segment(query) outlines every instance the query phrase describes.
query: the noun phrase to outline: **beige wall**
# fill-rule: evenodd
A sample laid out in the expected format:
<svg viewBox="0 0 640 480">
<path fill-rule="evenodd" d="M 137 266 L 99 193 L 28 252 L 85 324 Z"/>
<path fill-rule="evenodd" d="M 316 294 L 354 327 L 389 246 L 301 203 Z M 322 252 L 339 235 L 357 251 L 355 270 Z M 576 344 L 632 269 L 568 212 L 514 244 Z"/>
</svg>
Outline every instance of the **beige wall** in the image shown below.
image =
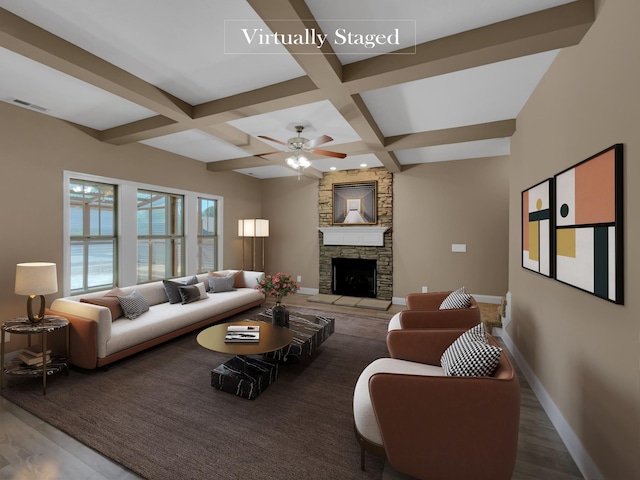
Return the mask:
<svg viewBox="0 0 640 480">
<path fill-rule="evenodd" d="M 286 272 L 296 277 L 302 276 L 301 287 L 306 288 L 317 289 L 319 282 L 319 250 L 318 181 L 303 176 L 299 179 L 295 176 L 262 181 L 262 210 L 264 217 L 270 220 L 270 237 L 266 240 L 265 253 L 265 271 L 269 273 Z"/>
<path fill-rule="evenodd" d="M 419 291 L 421 286 L 426 285 L 431 291 L 449 289 L 465 285 L 471 293 L 503 296 L 507 292 L 508 228 L 508 157 L 496 157 L 420 165 L 394 176 L 394 208 L 393 217 L 394 261 L 394 297 L 404 298 L 407 293 Z M 263 215 L 271 221 L 271 235 L 266 244 L 266 271 L 282 271 L 302 276 L 302 287 L 317 289 L 319 249 L 318 220 L 318 182 L 304 178 L 289 178 L 263 180 Z M 451 253 L 451 243 L 467 243 L 467 253 Z"/>
<path fill-rule="evenodd" d="M 430 292 L 453 289 L 464 285 L 470 293 L 503 296 L 507 292 L 508 234 L 508 156 L 427 164 L 416 166 L 394 177 L 394 297 L 404 297 L 407 293 L 419 292 L 422 286 L 427 286 Z M 467 245 L 467 253 L 455 253 L 450 250 L 453 243 Z"/>
<path fill-rule="evenodd" d="M 59 285 L 62 289 L 63 215 L 63 198 L 62 183 L 64 170 L 79 172 L 220 196 L 224 196 L 224 267 L 239 268 L 241 264 L 241 243 L 237 236 L 237 219 L 243 217 L 259 217 L 261 212 L 261 196 L 260 181 L 240 174 L 208 172 L 204 163 L 178 156 L 139 144 L 124 146 L 114 146 L 98 142 L 62 121 L 0 102 L 0 152 L 2 173 L 0 177 L 0 217 L 2 221 L 2 254 L 0 258 L 0 321 L 26 313 L 26 297 L 14 295 L 15 263 L 33 261 L 51 261 L 58 264 Z M 13 336 L 9 351 L 16 349 L 24 338 Z M 59 294 L 46 297 L 49 303 Z"/>
<path fill-rule="evenodd" d="M 507 330 L 527 362 L 606 479 L 640 479 L 640 380 L 639 363 L 640 301 L 636 293 L 640 287 L 640 255 L 633 246 L 640 235 L 640 221 L 635 209 L 640 203 L 640 190 L 634 188 L 634 180 L 640 179 L 640 94 L 639 30 L 640 4 L 637 0 L 606 0 L 598 4 L 596 22 L 579 45 L 562 51 L 517 119 L 517 131 L 512 140 L 510 179 L 510 249 L 509 288 L 512 293 L 512 321 Z M 521 191 L 614 144 L 624 143 L 624 176 L 625 306 L 619 306 L 521 268 L 520 197 Z"/>
</svg>

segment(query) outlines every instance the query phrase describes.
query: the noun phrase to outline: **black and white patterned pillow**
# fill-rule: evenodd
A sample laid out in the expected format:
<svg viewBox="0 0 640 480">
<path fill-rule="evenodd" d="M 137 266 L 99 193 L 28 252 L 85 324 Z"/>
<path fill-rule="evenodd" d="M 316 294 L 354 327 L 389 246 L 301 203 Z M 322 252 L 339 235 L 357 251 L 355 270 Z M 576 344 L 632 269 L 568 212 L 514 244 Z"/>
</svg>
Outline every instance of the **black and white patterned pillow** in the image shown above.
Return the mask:
<svg viewBox="0 0 640 480">
<path fill-rule="evenodd" d="M 149 311 L 149 304 L 138 290 L 134 290 L 132 293 L 126 296 L 118 297 L 120 303 L 125 317 L 126 317 L 132 320 L 138 318 L 143 313 Z"/>
<path fill-rule="evenodd" d="M 479 324 L 461 335 L 447 349 L 443 354 L 441 358 L 441 365 L 446 376 L 488 376 L 492 375 L 499 363 L 502 349 L 493 345 L 488 344 L 486 333 L 484 329 L 483 324 Z"/>
<path fill-rule="evenodd" d="M 471 296 L 465 292 L 465 288 L 464 286 L 452 292 L 444 299 L 439 308 L 440 310 L 449 309 L 458 309 L 467 308 L 471 306 Z"/>
</svg>

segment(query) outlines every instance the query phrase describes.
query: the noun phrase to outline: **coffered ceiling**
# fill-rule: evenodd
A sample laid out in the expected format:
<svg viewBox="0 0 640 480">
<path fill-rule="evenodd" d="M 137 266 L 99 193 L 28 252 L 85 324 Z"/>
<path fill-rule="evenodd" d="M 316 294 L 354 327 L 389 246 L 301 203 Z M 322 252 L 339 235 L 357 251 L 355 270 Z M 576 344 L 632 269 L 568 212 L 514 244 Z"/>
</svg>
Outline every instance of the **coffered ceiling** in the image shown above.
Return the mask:
<svg viewBox="0 0 640 480">
<path fill-rule="evenodd" d="M 284 146 L 258 137 L 262 135 L 284 141 L 296 135 L 295 125 L 303 125 L 306 139 L 327 135 L 334 139 L 319 148 L 346 153 L 346 159 L 310 155 L 313 165 L 302 174 L 317 178 L 330 168 L 345 169 L 382 166 L 395 173 L 419 163 L 507 155 L 519 112 L 561 48 L 578 44 L 595 19 L 592 0 L 249 0 L 0 0 L 0 100 L 69 122 L 100 141 L 120 145 L 137 142 L 204 162 L 211 171 L 233 170 L 262 179 L 298 174 L 286 165 Z M 358 43 L 366 32 L 377 42 L 368 48 Z M 282 42 L 273 46 L 274 32 Z M 320 48 L 318 38 L 327 37 Z"/>
</svg>

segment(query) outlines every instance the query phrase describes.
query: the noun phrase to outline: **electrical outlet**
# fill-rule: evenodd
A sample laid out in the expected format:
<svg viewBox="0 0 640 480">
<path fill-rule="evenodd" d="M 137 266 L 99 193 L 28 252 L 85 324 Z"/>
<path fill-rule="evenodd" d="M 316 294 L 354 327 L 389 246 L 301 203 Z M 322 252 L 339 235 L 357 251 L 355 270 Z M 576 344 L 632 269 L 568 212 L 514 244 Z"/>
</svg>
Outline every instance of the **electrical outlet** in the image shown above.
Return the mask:
<svg viewBox="0 0 640 480">
<path fill-rule="evenodd" d="M 424 293 L 428 293 L 428 287 L 426 286 L 422 286 L 421 288 L 421 292 Z"/>
<path fill-rule="evenodd" d="M 302 278 L 299 274 L 297 277 L 297 282 L 301 282 L 302 280 Z"/>
</svg>

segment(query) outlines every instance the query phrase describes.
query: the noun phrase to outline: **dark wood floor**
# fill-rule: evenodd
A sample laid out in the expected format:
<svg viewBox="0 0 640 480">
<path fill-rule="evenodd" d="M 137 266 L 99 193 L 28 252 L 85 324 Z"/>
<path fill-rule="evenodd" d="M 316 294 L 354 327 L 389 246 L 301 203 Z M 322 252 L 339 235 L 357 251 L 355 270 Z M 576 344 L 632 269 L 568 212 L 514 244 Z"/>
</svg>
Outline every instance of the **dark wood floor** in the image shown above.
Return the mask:
<svg viewBox="0 0 640 480">
<path fill-rule="evenodd" d="M 6 400 L 0 397 L 0 479 L 41 480 L 133 480 L 139 477 Z M 517 462 L 513 480 L 570 480 L 583 478 L 564 445 L 524 377 L 519 371 L 522 398 L 520 431 Z M 332 311 L 365 313 L 361 309 L 309 304 L 304 295 L 287 296 L 287 304 Z M 389 318 L 403 307 L 394 305 L 386 312 L 366 310 L 366 315 L 382 318 Z M 386 465 L 383 480 L 407 480 L 408 478 Z"/>
</svg>

